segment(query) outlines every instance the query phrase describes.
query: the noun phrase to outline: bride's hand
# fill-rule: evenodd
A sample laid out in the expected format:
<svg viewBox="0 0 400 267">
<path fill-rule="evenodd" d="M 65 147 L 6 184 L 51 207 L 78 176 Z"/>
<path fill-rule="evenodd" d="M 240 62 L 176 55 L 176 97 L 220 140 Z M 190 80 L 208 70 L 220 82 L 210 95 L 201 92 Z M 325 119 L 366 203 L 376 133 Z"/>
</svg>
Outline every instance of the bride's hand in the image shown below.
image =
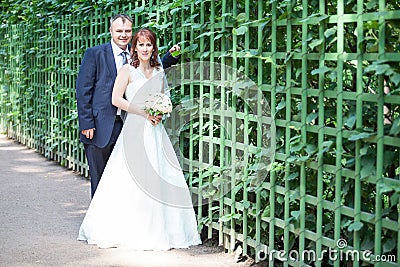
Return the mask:
<svg viewBox="0 0 400 267">
<path fill-rule="evenodd" d="M 148 117 L 148 119 L 153 126 L 155 126 L 162 120 L 157 117 L 161 115 L 154 116 L 149 114 Z M 162 119 L 162 116 L 161 117 Z"/>
<path fill-rule="evenodd" d="M 155 118 L 158 122 L 158 123 L 162 121 L 163 115 L 159 114 L 155 116 Z"/>
</svg>

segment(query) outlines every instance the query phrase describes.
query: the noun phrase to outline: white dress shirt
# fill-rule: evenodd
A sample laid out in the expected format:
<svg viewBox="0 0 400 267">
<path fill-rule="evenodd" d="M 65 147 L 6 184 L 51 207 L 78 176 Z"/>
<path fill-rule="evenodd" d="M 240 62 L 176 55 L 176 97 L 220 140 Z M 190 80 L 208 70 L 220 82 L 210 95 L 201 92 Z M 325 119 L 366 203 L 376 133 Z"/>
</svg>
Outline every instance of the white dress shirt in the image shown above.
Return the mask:
<svg viewBox="0 0 400 267">
<path fill-rule="evenodd" d="M 123 51 L 127 52 L 127 57 L 128 63 L 130 59 L 131 59 L 129 50 L 127 46 L 126 50 L 123 50 L 114 43 L 112 39 L 111 41 L 111 44 L 113 53 L 116 66 L 117 72 L 118 73 L 120 68 L 123 66 L 122 62 L 123 58 L 121 54 Z"/>
<path fill-rule="evenodd" d="M 131 58 L 130 55 L 128 48 L 127 46 L 126 50 L 123 50 L 114 43 L 112 39 L 111 41 L 111 44 L 114 57 L 115 65 L 116 65 L 117 73 L 118 73 L 120 69 L 123 65 L 123 58 L 121 54 L 123 51 L 127 52 L 127 61 L 129 62 Z M 119 107 L 117 110 L 117 115 L 119 115 L 121 114 L 121 110 Z"/>
</svg>

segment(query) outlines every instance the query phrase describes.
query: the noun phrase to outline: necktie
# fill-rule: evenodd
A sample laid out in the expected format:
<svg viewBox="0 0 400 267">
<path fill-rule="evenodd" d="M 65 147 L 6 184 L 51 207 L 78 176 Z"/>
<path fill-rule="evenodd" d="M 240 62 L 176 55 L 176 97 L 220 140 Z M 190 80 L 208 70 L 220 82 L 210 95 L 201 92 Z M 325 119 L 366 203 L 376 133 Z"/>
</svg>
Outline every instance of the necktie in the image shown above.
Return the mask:
<svg viewBox="0 0 400 267">
<path fill-rule="evenodd" d="M 127 54 L 129 54 L 125 51 L 124 50 L 121 54 L 123 59 L 122 58 L 122 63 L 124 66 L 127 62 Z"/>
</svg>

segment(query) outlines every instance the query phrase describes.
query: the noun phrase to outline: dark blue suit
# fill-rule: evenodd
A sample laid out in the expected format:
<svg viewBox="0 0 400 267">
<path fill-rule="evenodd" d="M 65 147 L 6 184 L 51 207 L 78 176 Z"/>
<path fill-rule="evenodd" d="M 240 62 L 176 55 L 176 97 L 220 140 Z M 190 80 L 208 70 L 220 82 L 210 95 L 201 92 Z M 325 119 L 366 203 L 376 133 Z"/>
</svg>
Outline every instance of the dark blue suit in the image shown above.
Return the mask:
<svg viewBox="0 0 400 267">
<path fill-rule="evenodd" d="M 76 83 L 76 93 L 79 123 L 80 136 L 80 140 L 84 143 L 86 156 L 88 160 L 91 182 L 93 196 L 112 150 L 122 128 L 122 121 L 116 119 L 117 108 L 112 105 L 112 92 L 117 73 L 111 42 L 87 49 L 84 55 Z M 167 68 L 176 63 L 178 59 L 172 57 L 168 52 L 162 59 L 163 68 Z M 95 133 L 93 139 L 89 139 L 80 132 L 83 130 L 90 129 L 95 127 Z"/>
</svg>

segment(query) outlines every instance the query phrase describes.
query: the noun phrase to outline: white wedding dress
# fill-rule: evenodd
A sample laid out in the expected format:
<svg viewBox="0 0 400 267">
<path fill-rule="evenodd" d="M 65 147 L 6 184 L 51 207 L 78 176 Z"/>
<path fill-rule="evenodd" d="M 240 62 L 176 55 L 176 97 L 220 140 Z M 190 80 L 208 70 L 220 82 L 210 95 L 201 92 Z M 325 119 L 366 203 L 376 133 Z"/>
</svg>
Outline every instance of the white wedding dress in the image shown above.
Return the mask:
<svg viewBox="0 0 400 267">
<path fill-rule="evenodd" d="M 187 248 L 201 243 L 197 227 L 197 223 L 188 188 L 174 150 L 162 124 L 153 127 L 144 117 L 134 114 L 128 114 L 122 130 L 105 169 L 95 194 L 88 209 L 79 231 L 78 240 L 83 240 L 103 248 L 124 246 L 139 250 L 167 250 L 173 248 Z M 146 98 L 152 93 L 160 92 L 163 87 L 164 75 L 163 70 L 154 69 L 152 78 L 147 79 L 140 69 L 130 66 L 132 83 L 128 85 L 125 94 L 129 102 L 140 108 L 144 108 Z"/>
</svg>

